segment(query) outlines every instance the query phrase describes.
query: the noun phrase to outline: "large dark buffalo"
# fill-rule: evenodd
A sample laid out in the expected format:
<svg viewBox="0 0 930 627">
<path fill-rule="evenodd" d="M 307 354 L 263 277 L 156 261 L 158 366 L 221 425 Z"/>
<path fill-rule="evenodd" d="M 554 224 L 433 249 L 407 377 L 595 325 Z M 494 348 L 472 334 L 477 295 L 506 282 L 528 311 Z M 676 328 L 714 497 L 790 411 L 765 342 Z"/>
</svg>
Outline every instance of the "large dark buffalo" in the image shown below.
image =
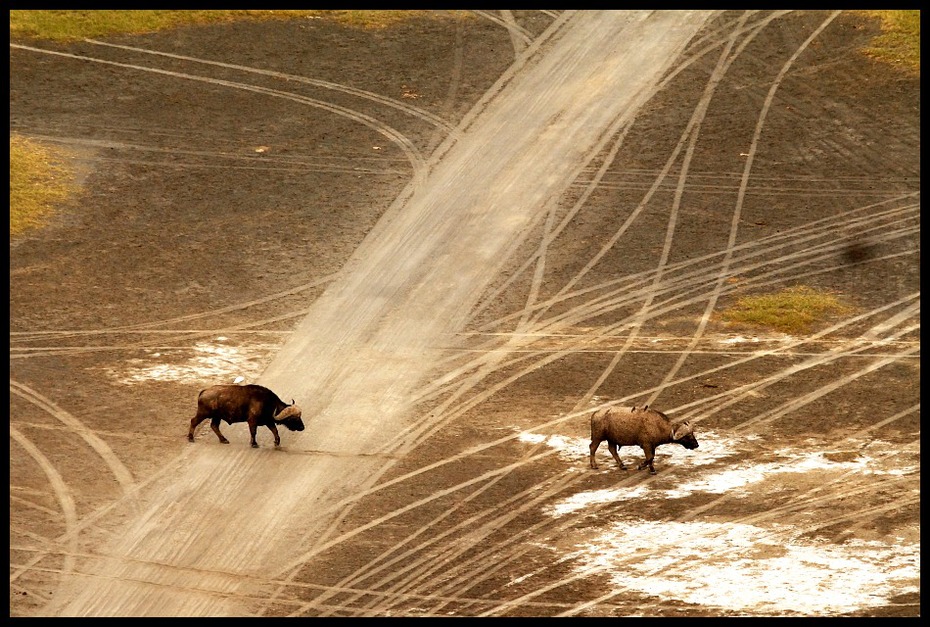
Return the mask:
<svg viewBox="0 0 930 627">
<path fill-rule="evenodd" d="M 201 391 L 198 397 L 198 406 L 196 416 L 191 419 L 188 439 L 193 443 L 195 428 L 203 421 L 210 418 L 212 429 L 223 444 L 230 443 L 220 432 L 219 425 L 222 420 L 228 423 L 247 422 L 250 430 L 251 446 L 257 448 L 256 431 L 258 426 L 266 426 L 273 433 L 275 446 L 280 446 L 280 437 L 276 425 L 281 424 L 293 431 L 303 431 L 305 427 L 301 417 L 301 409 L 293 403 L 287 405 L 272 391 L 262 386 L 251 384 L 249 385 L 215 385 Z"/>
</svg>

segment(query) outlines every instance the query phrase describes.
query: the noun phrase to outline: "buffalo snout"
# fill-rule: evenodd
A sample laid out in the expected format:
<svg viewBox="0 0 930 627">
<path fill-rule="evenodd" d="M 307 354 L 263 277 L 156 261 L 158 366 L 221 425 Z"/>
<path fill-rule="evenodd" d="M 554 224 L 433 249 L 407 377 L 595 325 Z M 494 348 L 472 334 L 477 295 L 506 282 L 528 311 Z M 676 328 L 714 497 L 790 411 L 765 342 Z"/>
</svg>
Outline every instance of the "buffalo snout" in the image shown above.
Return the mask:
<svg viewBox="0 0 930 627">
<path fill-rule="evenodd" d="M 292 431 L 302 431 L 306 428 L 301 418 L 286 418 L 282 423 L 285 427 Z"/>
</svg>

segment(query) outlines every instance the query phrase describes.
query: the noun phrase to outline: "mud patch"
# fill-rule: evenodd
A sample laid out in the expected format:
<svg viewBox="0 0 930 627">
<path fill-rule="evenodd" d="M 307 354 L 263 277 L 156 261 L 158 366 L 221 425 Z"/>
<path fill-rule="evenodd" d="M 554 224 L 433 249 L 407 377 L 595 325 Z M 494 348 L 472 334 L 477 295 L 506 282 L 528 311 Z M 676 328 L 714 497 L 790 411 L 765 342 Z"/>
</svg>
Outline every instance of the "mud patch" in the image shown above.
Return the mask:
<svg viewBox="0 0 930 627">
<path fill-rule="evenodd" d="M 606 471 L 618 476 L 618 487 L 580 492 L 551 504 L 543 511 L 553 518 L 582 516 L 596 521 L 596 537 L 591 540 L 592 526 L 572 530 L 551 549 L 574 559 L 579 574 L 609 573 L 617 595 L 629 590 L 662 599 L 750 615 L 826 615 L 844 613 L 892 603 L 896 595 L 919 592 L 920 550 L 915 529 L 902 528 L 880 540 L 848 539 L 842 542 L 812 537 L 803 512 L 784 512 L 779 523 L 762 513 L 760 524 L 688 520 L 690 506 L 683 507 L 680 521 L 642 519 L 647 502 L 664 504 L 711 493 L 746 502 L 771 500 L 777 492 L 812 485 L 811 494 L 817 494 L 816 486 L 856 478 L 869 482 L 868 475 L 900 476 L 919 473 L 919 451 L 910 454 L 891 442 L 846 440 L 842 450 L 827 450 L 822 440 L 808 438 L 797 445 L 768 450 L 766 440 L 758 435 L 732 437 L 709 431 L 701 433 L 700 448 L 692 452 L 670 444 L 655 455 L 664 468 L 657 479 L 643 473 L 618 471 L 611 459 L 608 470 L 590 471 L 599 477 Z M 557 448 L 561 460 L 586 463 L 587 439 L 522 433 L 520 441 Z M 619 521 L 616 512 L 604 508 L 621 501 L 639 503 L 635 510 L 625 505 Z M 641 615 L 655 615 L 655 609 L 644 608 Z"/>
<path fill-rule="evenodd" d="M 172 381 L 181 383 L 200 384 L 205 381 L 232 382 L 240 377 L 246 381 L 253 381 L 265 367 L 271 347 L 263 345 L 253 346 L 238 346 L 230 344 L 227 337 L 220 336 L 212 340 L 195 343 L 190 351 L 150 351 L 146 358 L 128 359 L 124 368 L 106 368 L 108 375 L 124 385 L 135 385 L 152 381 Z"/>
<path fill-rule="evenodd" d="M 920 592 L 920 546 L 894 542 L 871 542 L 852 540 L 840 546 L 804 541 L 797 538 L 795 529 L 773 525 L 769 528 L 735 523 L 624 521 L 614 524 L 593 540 L 579 545 L 585 570 L 593 567 L 611 573 L 611 581 L 618 594 L 630 590 L 663 599 L 675 599 L 689 604 L 754 615 L 810 616 L 853 612 L 861 608 L 890 604 L 892 598 L 903 593 Z M 655 614 L 650 608 L 644 608 L 642 615 Z"/>
</svg>

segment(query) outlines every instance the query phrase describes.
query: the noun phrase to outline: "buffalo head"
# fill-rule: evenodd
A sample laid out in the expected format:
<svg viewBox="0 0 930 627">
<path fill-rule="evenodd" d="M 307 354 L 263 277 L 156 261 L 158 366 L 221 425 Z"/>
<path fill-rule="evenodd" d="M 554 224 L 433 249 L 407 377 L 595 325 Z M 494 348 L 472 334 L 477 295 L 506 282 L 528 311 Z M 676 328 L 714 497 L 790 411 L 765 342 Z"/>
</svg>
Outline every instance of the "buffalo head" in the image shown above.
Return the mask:
<svg viewBox="0 0 930 627">
<path fill-rule="evenodd" d="M 273 417 L 276 422 L 283 425 L 291 431 L 303 431 L 305 427 L 301 417 L 301 409 L 293 403 L 286 407 Z"/>
<path fill-rule="evenodd" d="M 696 449 L 699 445 L 694 435 L 691 423 L 686 421 L 675 427 L 672 435 L 673 441 L 680 444 L 688 449 Z"/>
</svg>

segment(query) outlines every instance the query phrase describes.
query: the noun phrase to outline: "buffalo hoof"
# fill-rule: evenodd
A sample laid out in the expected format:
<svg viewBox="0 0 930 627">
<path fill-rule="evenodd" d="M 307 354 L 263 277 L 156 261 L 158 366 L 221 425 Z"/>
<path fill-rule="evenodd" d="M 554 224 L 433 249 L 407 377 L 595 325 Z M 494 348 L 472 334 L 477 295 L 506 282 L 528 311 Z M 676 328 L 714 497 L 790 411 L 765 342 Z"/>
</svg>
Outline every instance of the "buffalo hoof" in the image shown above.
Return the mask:
<svg viewBox="0 0 930 627">
<path fill-rule="evenodd" d="M 188 436 L 187 438 L 189 442 L 194 442 L 194 437 L 192 436 Z"/>
<path fill-rule="evenodd" d="M 229 444 L 229 442 L 228 440 L 224 438 L 225 439 L 220 440 L 220 443 L 223 444 Z"/>
<path fill-rule="evenodd" d="M 260 447 L 256 444 L 258 443 L 252 443 L 251 446 L 253 448 L 258 448 Z"/>
</svg>

